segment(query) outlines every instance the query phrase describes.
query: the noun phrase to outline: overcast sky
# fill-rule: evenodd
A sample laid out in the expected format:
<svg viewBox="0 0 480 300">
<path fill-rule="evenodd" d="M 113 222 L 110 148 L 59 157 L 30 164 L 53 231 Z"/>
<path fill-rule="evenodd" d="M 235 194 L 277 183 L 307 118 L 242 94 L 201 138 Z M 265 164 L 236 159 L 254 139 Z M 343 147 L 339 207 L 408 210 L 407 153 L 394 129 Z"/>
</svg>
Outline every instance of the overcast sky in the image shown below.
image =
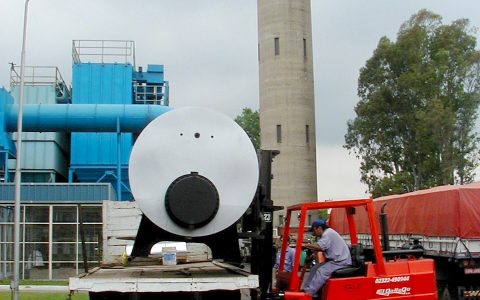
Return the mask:
<svg viewBox="0 0 480 300">
<path fill-rule="evenodd" d="M 84 0 L 30 0 L 26 65 L 39 65 L 58 66 L 67 83 L 71 81 L 71 42 L 75 39 L 118 39 L 136 41 L 136 65 L 164 64 L 166 77 L 171 87 L 171 107 L 206 106 L 234 117 L 240 113 L 243 107 L 258 108 L 257 21 L 255 0 Z M 394 39 L 401 24 L 420 9 L 425 8 L 443 16 L 445 24 L 460 18 L 468 18 L 474 26 L 480 27 L 480 0 L 312 0 L 312 11 L 317 141 L 318 191 L 320 199 L 363 197 L 366 187 L 360 183 L 359 163 L 342 148 L 347 119 L 354 118 L 353 108 L 358 100 L 356 93 L 359 70 L 371 56 L 380 38 L 384 36 Z M 0 0 L 0 86 L 9 87 L 9 62 L 20 63 L 24 0 Z"/>
</svg>

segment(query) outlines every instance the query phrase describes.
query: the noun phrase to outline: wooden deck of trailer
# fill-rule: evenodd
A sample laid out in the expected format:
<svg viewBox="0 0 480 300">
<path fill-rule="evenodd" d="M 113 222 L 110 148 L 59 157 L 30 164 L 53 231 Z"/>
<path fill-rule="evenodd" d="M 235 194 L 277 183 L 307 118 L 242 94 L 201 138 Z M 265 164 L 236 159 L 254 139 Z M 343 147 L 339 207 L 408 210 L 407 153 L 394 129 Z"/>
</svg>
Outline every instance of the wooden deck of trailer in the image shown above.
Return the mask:
<svg viewBox="0 0 480 300">
<path fill-rule="evenodd" d="M 97 293 L 104 292 L 137 293 L 182 292 L 201 292 L 215 290 L 230 290 L 251 289 L 259 287 L 258 277 L 233 266 L 216 261 L 208 262 L 189 263 L 171 266 L 155 265 L 151 266 L 111 267 L 104 267 L 92 269 L 89 273 L 70 278 L 69 283 L 69 289 L 72 291 L 84 291 Z"/>
</svg>

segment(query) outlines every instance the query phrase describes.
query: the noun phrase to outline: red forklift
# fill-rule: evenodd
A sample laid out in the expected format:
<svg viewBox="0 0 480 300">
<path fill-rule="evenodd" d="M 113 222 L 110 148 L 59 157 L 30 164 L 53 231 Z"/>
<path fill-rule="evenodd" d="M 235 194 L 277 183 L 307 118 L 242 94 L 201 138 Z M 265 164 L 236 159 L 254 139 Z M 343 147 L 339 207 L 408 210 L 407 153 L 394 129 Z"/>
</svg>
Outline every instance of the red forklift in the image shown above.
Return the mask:
<svg viewBox="0 0 480 300">
<path fill-rule="evenodd" d="M 299 270 L 291 273 L 287 290 L 275 292 L 272 299 L 297 300 L 312 300 L 312 297 L 301 290 L 304 271 L 300 271 L 300 258 L 308 211 L 331 209 L 344 209 L 348 223 L 352 261 L 352 265 L 341 269 L 334 272 L 331 277 L 322 288 L 319 300 L 343 300 L 412 299 L 437 300 L 437 295 L 434 260 L 418 258 L 414 250 L 382 251 L 377 224 L 375 217 L 372 199 L 360 199 L 358 200 L 343 200 L 300 204 L 287 207 L 286 222 L 284 228 L 283 237 L 291 236 L 291 222 L 293 213 L 300 213 L 298 228 L 296 235 L 296 250 L 293 270 Z M 359 243 L 356 230 L 354 216 L 357 209 L 364 209 L 369 220 L 371 239 L 371 260 L 367 261 L 364 255 L 364 250 Z M 283 271 L 288 238 L 283 238 L 279 269 L 279 273 Z"/>
</svg>

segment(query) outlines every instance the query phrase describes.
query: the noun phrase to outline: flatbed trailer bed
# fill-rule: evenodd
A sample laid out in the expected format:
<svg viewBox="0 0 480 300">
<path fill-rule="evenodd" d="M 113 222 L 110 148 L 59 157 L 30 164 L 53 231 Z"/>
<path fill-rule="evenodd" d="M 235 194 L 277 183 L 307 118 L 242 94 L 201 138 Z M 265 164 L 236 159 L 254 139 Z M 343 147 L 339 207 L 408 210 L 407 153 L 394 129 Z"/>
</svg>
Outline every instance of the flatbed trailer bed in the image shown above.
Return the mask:
<svg viewBox="0 0 480 300">
<path fill-rule="evenodd" d="M 223 263 L 215 261 L 202 262 L 182 264 L 170 266 L 162 265 L 115 267 L 99 267 L 77 277 L 73 277 L 69 279 L 69 287 L 70 291 L 81 291 L 93 293 L 107 293 L 111 292 L 122 293 L 143 293 L 204 292 L 216 290 L 233 291 L 244 289 L 256 289 L 259 285 L 258 277 L 236 267 Z"/>
</svg>

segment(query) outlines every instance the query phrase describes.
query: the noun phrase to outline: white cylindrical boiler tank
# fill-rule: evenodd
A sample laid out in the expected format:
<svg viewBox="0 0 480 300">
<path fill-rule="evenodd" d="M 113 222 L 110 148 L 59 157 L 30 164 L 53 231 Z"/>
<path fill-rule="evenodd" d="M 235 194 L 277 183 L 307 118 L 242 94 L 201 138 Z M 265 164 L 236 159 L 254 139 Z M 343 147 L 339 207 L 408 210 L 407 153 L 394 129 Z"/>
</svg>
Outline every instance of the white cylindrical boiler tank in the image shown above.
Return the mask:
<svg viewBox="0 0 480 300">
<path fill-rule="evenodd" d="M 242 128 L 229 117 L 206 108 L 189 107 L 172 110 L 156 118 L 141 132 L 132 150 L 129 163 L 129 174 L 130 186 L 135 199 L 145 216 L 162 229 L 177 235 L 194 237 L 210 235 L 222 231 L 237 221 L 244 213 L 251 203 L 257 188 L 259 172 L 256 152 L 249 138 Z"/>
</svg>

